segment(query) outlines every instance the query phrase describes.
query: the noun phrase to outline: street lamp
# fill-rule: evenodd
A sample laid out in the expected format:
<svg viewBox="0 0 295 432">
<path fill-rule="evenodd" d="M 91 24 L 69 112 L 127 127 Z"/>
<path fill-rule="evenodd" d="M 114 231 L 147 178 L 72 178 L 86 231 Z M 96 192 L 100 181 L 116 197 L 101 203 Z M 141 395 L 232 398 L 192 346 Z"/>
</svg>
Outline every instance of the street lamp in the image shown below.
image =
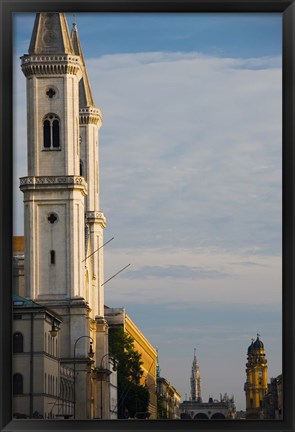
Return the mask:
<svg viewBox="0 0 295 432">
<path fill-rule="evenodd" d="M 75 390 L 76 384 L 76 346 L 79 340 L 83 339 L 81 338 L 86 338 L 90 339 L 90 348 L 88 353 L 88 357 L 91 358 L 95 357 L 94 356 L 94 353 L 92 348 L 93 340 L 90 336 L 84 335 L 86 336 L 80 336 L 76 341 L 74 345 L 74 413 L 73 417 L 75 420 L 76 408 L 76 394 Z"/>
<path fill-rule="evenodd" d="M 50 331 L 49 332 L 51 336 L 51 337 L 55 338 L 57 335 L 59 328 L 58 330 L 58 325 L 56 324 L 54 320 L 52 322 L 52 327 Z"/>
<path fill-rule="evenodd" d="M 102 383 L 103 381 L 103 373 L 107 374 L 111 374 L 112 372 L 108 369 L 104 369 L 103 366 L 103 361 L 105 358 L 105 357 L 109 356 L 112 361 L 112 370 L 115 371 L 117 370 L 117 361 L 111 354 L 107 353 L 101 359 L 99 371 L 100 372 L 101 388 L 101 401 L 100 412 L 101 410 L 100 417 L 102 420 L 103 416 L 103 402 L 102 391 L 103 387 Z"/>
</svg>

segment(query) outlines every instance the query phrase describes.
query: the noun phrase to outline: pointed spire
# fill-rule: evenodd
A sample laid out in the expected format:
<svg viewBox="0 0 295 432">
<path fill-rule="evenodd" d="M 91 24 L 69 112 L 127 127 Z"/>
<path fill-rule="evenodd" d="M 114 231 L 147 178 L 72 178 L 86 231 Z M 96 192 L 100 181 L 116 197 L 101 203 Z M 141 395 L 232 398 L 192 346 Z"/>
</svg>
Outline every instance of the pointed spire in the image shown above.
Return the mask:
<svg viewBox="0 0 295 432">
<path fill-rule="evenodd" d="M 29 54 L 70 54 L 74 55 L 74 51 L 71 40 L 67 23 L 66 18 L 64 13 L 37 13 L 36 16 L 33 31 L 29 48 Z"/>
<path fill-rule="evenodd" d="M 156 377 L 159 378 L 160 376 L 161 371 L 159 363 L 158 347 L 156 347 L 157 357 L 156 372 Z"/>
<path fill-rule="evenodd" d="M 201 393 L 201 385 L 200 370 L 197 362 L 196 349 L 195 347 L 194 350 L 194 356 L 192 365 L 191 382 L 191 400 L 195 400 L 199 402 L 203 401 L 202 400 Z"/>
<path fill-rule="evenodd" d="M 82 78 L 79 83 L 79 104 L 80 108 L 83 107 L 95 106 L 88 77 L 87 73 L 84 59 L 81 46 L 77 27 L 76 22 L 76 18 L 75 18 L 72 29 L 71 34 L 71 39 L 74 51 L 76 55 L 80 56 L 83 66 L 83 74 Z"/>
</svg>

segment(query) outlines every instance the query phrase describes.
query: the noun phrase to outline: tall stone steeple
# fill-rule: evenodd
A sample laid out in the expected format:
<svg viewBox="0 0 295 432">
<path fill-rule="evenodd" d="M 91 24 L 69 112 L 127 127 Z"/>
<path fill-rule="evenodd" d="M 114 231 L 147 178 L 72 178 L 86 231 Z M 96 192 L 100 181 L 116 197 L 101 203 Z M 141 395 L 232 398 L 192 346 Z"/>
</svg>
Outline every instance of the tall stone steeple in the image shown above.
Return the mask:
<svg viewBox="0 0 295 432">
<path fill-rule="evenodd" d="M 98 135 L 102 122 L 102 113 L 100 109 L 95 106 L 85 64 L 76 24 L 74 22 L 71 34 L 71 40 L 75 54 L 80 57 L 82 64 L 82 77 L 79 83 L 79 120 L 80 162 L 80 175 L 84 177 L 88 185 L 88 193 L 85 201 L 86 233 L 86 254 L 88 258 L 85 261 L 86 271 L 88 275 L 88 285 L 87 290 L 89 294 L 89 302 L 94 306 L 93 315 L 103 316 L 104 312 L 104 292 L 100 285 L 103 283 L 103 249 L 101 249 L 103 242 L 103 230 L 106 225 L 106 220 L 104 214 L 100 211 L 99 198 L 99 160 Z"/>
<path fill-rule="evenodd" d="M 79 373 L 76 377 L 76 418 L 98 418 L 101 414 L 100 406 L 102 405 L 99 385 L 94 372 L 108 352 L 107 324 L 104 318 L 103 261 L 103 230 L 106 218 L 99 208 L 98 136 L 102 116 L 101 112 L 94 104 L 76 26 L 70 35 L 65 15 L 61 13 L 37 13 L 28 53 L 22 56 L 21 67 L 27 82 L 27 145 L 28 163 L 27 176 L 20 179 L 20 189 L 24 193 L 25 269 L 26 297 L 46 306 L 58 313 L 62 320 L 60 335 L 61 359 L 69 367 L 73 366 L 73 356 L 79 360 Z M 90 340 L 95 354 L 94 362 L 90 368 L 88 356 Z M 106 395 L 108 383 L 104 381 L 104 394 Z M 105 402 L 105 416 L 110 415 Z"/>
<path fill-rule="evenodd" d="M 194 356 L 192 365 L 191 380 L 190 378 L 191 384 L 191 400 L 199 402 L 202 402 L 201 391 L 201 382 L 199 365 L 198 364 L 196 354 L 196 347 L 194 350 Z"/>
<path fill-rule="evenodd" d="M 28 110 L 27 117 L 28 177 L 22 178 L 20 188 L 24 194 L 26 251 L 25 268 L 27 296 L 38 301 L 52 301 L 52 305 L 57 302 L 80 299 L 86 299 L 83 261 L 84 255 L 84 229 L 85 197 L 87 193 L 87 185 L 80 173 L 79 116 L 79 84 L 83 71 L 83 65 L 80 57 L 75 55 L 64 15 L 56 13 L 38 13 L 36 17 L 28 55 L 22 56 L 22 70 L 27 80 L 27 102 Z"/>
</svg>

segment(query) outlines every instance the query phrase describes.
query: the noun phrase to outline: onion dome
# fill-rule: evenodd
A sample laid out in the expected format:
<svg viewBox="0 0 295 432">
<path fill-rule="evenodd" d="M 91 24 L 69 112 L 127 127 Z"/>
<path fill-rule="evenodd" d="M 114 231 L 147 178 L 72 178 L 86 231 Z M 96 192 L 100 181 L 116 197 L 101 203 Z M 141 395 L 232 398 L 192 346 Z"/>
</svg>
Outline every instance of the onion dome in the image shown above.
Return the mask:
<svg viewBox="0 0 295 432">
<path fill-rule="evenodd" d="M 264 345 L 260 339 L 259 340 L 259 336 L 261 335 L 257 334 L 257 338 L 253 345 L 253 348 L 256 349 L 264 349 Z"/>
<path fill-rule="evenodd" d="M 248 348 L 248 352 L 247 350 L 248 354 L 254 349 L 254 340 L 252 337 L 252 341 L 251 344 Z"/>
</svg>

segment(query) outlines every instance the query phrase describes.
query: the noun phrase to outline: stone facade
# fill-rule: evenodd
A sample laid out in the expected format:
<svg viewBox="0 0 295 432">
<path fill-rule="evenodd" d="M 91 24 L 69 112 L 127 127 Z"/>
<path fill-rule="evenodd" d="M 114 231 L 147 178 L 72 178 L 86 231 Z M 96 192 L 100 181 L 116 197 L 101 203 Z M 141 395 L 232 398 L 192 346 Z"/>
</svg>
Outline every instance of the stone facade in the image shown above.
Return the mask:
<svg viewBox="0 0 295 432">
<path fill-rule="evenodd" d="M 13 416 L 18 417 L 40 417 L 46 419 L 54 418 L 60 411 L 61 405 L 64 414 L 71 414 L 73 406 L 73 392 L 72 379 L 68 380 L 67 391 L 62 391 L 61 384 L 61 366 L 59 361 L 60 351 L 60 332 L 52 333 L 52 325 L 58 330 L 62 322 L 59 316 L 45 307 L 14 294 L 13 299 L 13 393 L 14 397 Z"/>
<path fill-rule="evenodd" d="M 59 361 L 64 371 L 75 370 L 73 378 L 75 391 L 73 404 L 63 405 L 66 410 L 72 409 L 72 415 L 79 419 L 110 418 L 110 380 L 105 380 L 100 386 L 100 366 L 103 358 L 108 356 L 108 326 L 104 318 L 104 308 L 103 235 L 106 219 L 99 206 L 98 132 L 102 122 L 102 112 L 94 104 L 76 25 L 70 34 L 64 13 L 37 13 L 28 53 L 22 56 L 21 65 L 27 84 L 27 153 L 28 157 L 27 176 L 20 179 L 20 188 L 24 195 L 24 235 L 25 239 L 24 264 L 25 285 L 15 283 L 14 291 L 50 310 L 61 318 L 59 330 Z M 22 270 L 20 256 L 15 262 L 17 276 L 14 281 L 19 281 Z M 90 343 L 95 356 L 90 360 L 88 355 Z M 62 386 L 59 382 L 59 392 Z"/>
<path fill-rule="evenodd" d="M 180 419 L 180 404 L 181 394 L 171 385 L 169 381 L 162 377 L 157 377 L 157 405 L 158 419 L 166 419 L 173 420 Z"/>
<path fill-rule="evenodd" d="M 236 411 L 233 398 L 229 398 L 226 396 L 221 398 L 221 400 L 214 400 L 210 397 L 208 402 L 185 401 L 180 405 L 181 415 L 181 419 L 209 420 L 228 419 L 234 419 Z"/>
</svg>

